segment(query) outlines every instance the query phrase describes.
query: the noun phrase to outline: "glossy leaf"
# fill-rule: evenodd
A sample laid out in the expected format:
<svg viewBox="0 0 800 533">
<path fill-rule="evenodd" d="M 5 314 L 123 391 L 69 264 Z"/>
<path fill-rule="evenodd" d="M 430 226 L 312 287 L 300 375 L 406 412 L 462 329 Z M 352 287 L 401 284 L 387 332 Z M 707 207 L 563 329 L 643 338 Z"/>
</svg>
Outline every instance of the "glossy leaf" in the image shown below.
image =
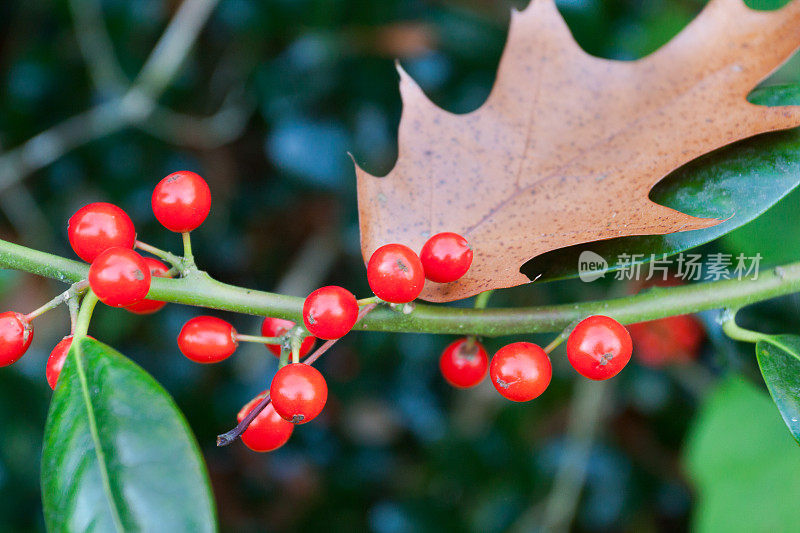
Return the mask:
<svg viewBox="0 0 800 533">
<path fill-rule="evenodd" d="M 760 369 L 772 397 L 795 440 L 800 441 L 800 337 L 791 335 L 780 335 L 767 338 L 758 342 L 756 346 L 756 353 Z"/>
<path fill-rule="evenodd" d="M 578 260 L 581 253 L 588 250 L 598 254 L 608 262 L 610 271 L 618 269 L 617 259 L 620 254 L 640 255 L 636 262 L 648 262 L 652 253 L 659 259 L 664 254 L 671 255 L 690 249 L 715 239 L 755 219 L 800 184 L 800 128 L 787 131 L 767 134 L 740 142 L 708 154 L 675 171 L 655 186 L 650 193 L 650 198 L 660 204 L 694 216 L 727 219 L 719 225 L 704 229 L 670 234 L 619 238 L 589 243 L 553 251 L 534 258 L 520 269 L 531 279 L 551 280 L 575 277 L 578 273 Z M 750 97 L 751 102 L 765 106 L 800 105 L 800 84 L 762 88 L 753 92 Z"/>
<path fill-rule="evenodd" d="M 800 518 L 800 507 L 795 503 L 800 497 L 800 477 L 794 474 L 800 470 L 800 452 L 782 423 L 771 401 L 765 393 L 739 377 L 735 377 L 724 381 L 705 397 L 686 442 L 684 463 L 697 493 L 690 530 L 701 533 L 726 532 L 771 532 L 796 531 Z"/>
<path fill-rule="evenodd" d="M 42 488 L 45 520 L 49 531 L 183 531 L 200 532 L 216 530 L 215 510 L 205 466 L 187 423 L 166 391 L 138 366 L 111 348 L 93 339 L 84 338 L 72 348 L 61 374 L 52 400 L 45 431 L 42 465 Z"/>
</svg>

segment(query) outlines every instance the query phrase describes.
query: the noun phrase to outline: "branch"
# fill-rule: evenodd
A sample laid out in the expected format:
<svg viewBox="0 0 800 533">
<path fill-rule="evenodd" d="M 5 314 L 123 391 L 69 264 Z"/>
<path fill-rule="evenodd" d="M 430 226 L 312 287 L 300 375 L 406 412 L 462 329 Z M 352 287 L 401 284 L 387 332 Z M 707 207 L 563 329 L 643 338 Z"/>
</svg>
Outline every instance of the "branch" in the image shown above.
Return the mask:
<svg viewBox="0 0 800 533">
<path fill-rule="evenodd" d="M 102 15 L 102 7 L 99 0 L 70 0 L 69 5 L 75 20 L 75 33 L 81 53 L 87 66 L 94 86 L 103 93 L 115 94 L 122 92 L 129 83 L 114 54 L 112 42 L 104 23 Z"/>
<path fill-rule="evenodd" d="M 0 192 L 24 177 L 50 164 L 72 149 L 104 136 L 111 134 L 129 125 L 139 123 L 147 119 L 157 107 L 155 100 L 160 97 L 184 61 L 204 24 L 219 0 L 184 0 L 146 61 L 134 83 L 125 94 L 67 119 L 35 136 L 24 143 L 0 156 Z M 103 77 L 109 74 L 105 71 L 109 59 L 105 53 L 103 58 L 90 56 L 92 77 L 101 76 L 97 61 L 103 64 Z M 86 4 L 74 4 L 76 17 L 96 17 L 91 8 L 86 9 Z M 93 44 L 99 36 L 95 36 L 86 42 L 82 40 L 80 44 L 83 52 L 89 41 Z"/>
<path fill-rule="evenodd" d="M 601 426 L 613 407 L 610 391 L 612 380 L 597 382 L 581 379 L 575 382 L 575 389 L 570 408 L 565 448 L 560 459 L 552 487 L 542 509 L 540 505 L 535 505 L 524 512 L 510 530 L 519 533 L 537 530 L 539 525 L 541 530 L 556 533 L 569 531 L 571 524 L 585 481 L 595 438 Z"/>
<path fill-rule="evenodd" d="M 666 288 L 657 288 L 632 296 L 571 304 L 517 308 L 470 309 L 419 304 L 411 314 L 398 313 L 385 307 L 375 309 L 353 329 L 362 330 L 491 336 L 498 336 L 544 332 L 559 332 L 575 320 L 594 314 L 608 315 L 623 323 L 632 323 L 720 308 L 735 308 L 800 291 L 800 262 L 781 266 L 760 274 L 757 280 L 726 280 Z M 299 322 L 302 318 L 303 299 L 225 284 L 215 280 L 202 271 L 193 271 L 188 277 L 177 279 L 153 278 L 148 298 L 164 301 L 254 315 L 289 319 Z M 88 271 L 86 264 L 0 240 L 0 267 L 11 268 L 72 283 L 86 278 Z"/>
<path fill-rule="evenodd" d="M 187 56 L 199 33 L 219 0 L 185 0 L 181 5 L 178 11 L 172 19 L 142 68 L 134 83 L 134 87 L 146 93 L 149 98 L 155 100 L 162 94 L 175 75 Z"/>
<path fill-rule="evenodd" d="M 240 136 L 247 124 L 256 106 L 255 99 L 239 90 L 235 90 L 228 94 L 219 110 L 212 115 L 205 117 L 199 117 L 183 114 L 162 106 L 155 106 L 146 121 L 141 121 L 134 126 L 153 136 L 173 144 L 200 149 L 214 149 L 229 143 Z"/>
</svg>

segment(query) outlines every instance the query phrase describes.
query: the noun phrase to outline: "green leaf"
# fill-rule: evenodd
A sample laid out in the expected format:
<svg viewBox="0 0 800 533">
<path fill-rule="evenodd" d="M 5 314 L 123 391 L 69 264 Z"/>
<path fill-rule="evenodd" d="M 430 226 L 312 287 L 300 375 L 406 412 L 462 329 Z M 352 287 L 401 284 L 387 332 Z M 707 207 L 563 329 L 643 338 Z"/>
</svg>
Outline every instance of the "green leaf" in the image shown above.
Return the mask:
<svg viewBox="0 0 800 533">
<path fill-rule="evenodd" d="M 583 251 L 591 251 L 600 255 L 609 263 L 609 270 L 618 270 L 617 257 L 621 254 L 642 254 L 641 258 L 635 262 L 648 262 L 652 253 L 658 258 L 663 254 L 672 255 L 711 241 L 755 219 L 795 188 L 800 182 L 800 129 L 796 129 L 763 135 L 739 142 L 706 155 L 678 169 L 656 185 L 650 193 L 650 198 L 658 203 L 695 216 L 728 219 L 722 223 L 707 229 L 662 235 L 639 236 L 613 239 L 588 243 L 552 251 L 532 259 L 521 268 L 522 272 L 533 280 L 539 275 L 542 281 L 577 277 L 578 258 Z M 800 84 L 760 88 L 751 94 L 750 100 L 760 106 L 800 105 Z"/>
<path fill-rule="evenodd" d="M 203 532 L 216 530 L 215 510 L 207 473 L 197 445 L 184 418 L 166 391 L 150 376 L 135 364 L 111 348 L 93 339 L 85 338 L 74 344 L 62 371 L 51 404 L 45 429 L 42 469 L 42 487 L 45 521 L 49 531 L 138 531 Z"/>
<path fill-rule="evenodd" d="M 800 518 L 800 507 L 796 503 L 800 497 L 800 451 L 786 430 L 768 396 L 740 378 L 732 378 L 722 383 L 705 398 L 688 437 L 685 448 L 685 462 L 698 496 L 690 530 L 700 532 L 761 532 L 796 531 Z"/>
<path fill-rule="evenodd" d="M 756 343 L 756 353 L 760 369 L 770 393 L 784 421 L 789 428 L 796 441 L 800 442 L 800 337 L 791 335 L 769 336 Z"/>
</svg>

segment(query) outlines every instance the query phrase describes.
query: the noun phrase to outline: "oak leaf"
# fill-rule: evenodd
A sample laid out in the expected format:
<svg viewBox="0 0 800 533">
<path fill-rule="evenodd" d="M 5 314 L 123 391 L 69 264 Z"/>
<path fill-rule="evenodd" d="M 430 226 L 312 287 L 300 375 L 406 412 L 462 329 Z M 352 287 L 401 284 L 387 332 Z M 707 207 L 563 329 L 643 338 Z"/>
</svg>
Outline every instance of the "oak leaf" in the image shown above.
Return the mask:
<svg viewBox="0 0 800 533">
<path fill-rule="evenodd" d="M 800 0 L 794 0 L 779 11 L 752 11 L 739 0 L 713 0 L 683 31 L 655 53 L 635 61 L 615 61 L 590 56 L 577 45 L 552 0 L 534 0 L 526 10 L 514 13 L 493 91 L 479 110 L 459 116 L 435 106 L 403 70 L 399 69 L 403 109 L 398 136 L 398 161 L 388 176 L 377 178 L 356 166 L 362 251 L 365 262 L 380 245 L 397 241 L 419 251 L 428 237 L 443 230 L 464 234 L 474 249 L 474 263 L 463 279 L 445 285 L 427 282 L 421 298 L 431 301 L 453 301 L 490 289 L 515 286 L 531 281 L 518 270 L 526 261 L 544 252 L 576 244 L 624 236 L 670 233 L 705 228 L 720 222 L 715 219 L 696 218 L 652 202 L 647 196 L 653 185 L 675 169 L 705 153 L 754 134 L 800 126 L 800 107 L 762 107 L 747 102 L 746 95 L 800 47 Z"/>
</svg>

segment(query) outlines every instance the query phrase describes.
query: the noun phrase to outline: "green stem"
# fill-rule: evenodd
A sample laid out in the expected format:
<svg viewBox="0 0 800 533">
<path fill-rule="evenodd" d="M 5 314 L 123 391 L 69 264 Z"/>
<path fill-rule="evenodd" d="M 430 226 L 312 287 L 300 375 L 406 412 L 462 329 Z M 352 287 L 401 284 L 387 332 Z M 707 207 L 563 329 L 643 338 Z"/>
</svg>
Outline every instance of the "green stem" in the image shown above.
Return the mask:
<svg viewBox="0 0 800 533">
<path fill-rule="evenodd" d="M 183 259 L 180 257 L 167 251 L 160 249 L 156 247 L 137 240 L 134 247 L 156 256 L 172 265 L 174 269 L 180 269 L 183 263 Z"/>
<path fill-rule="evenodd" d="M 584 317 L 575 320 L 562 330 L 557 337 L 543 349 L 548 355 L 567 339 L 575 327 Z"/>
<path fill-rule="evenodd" d="M 184 261 L 190 265 L 194 265 L 195 263 L 193 254 L 192 250 L 190 232 L 183 232 L 182 236 L 184 251 Z"/>
<path fill-rule="evenodd" d="M 475 299 L 474 306 L 475 309 L 484 309 L 488 306 L 488 302 L 494 291 L 495 290 L 487 290 L 477 295 Z"/>
<path fill-rule="evenodd" d="M 726 310 L 726 317 L 722 326 L 723 332 L 729 337 L 735 340 L 751 343 L 756 343 L 761 340 L 768 340 L 770 336 L 742 328 L 736 324 L 735 318 L 737 310 L 730 311 Z"/>
<path fill-rule="evenodd" d="M 354 329 L 362 330 L 492 336 L 561 331 L 575 320 L 594 314 L 608 315 L 623 323 L 632 323 L 726 307 L 735 308 L 800 291 L 800 262 L 760 272 L 757 280 L 725 280 L 665 288 L 656 288 L 636 295 L 598 301 L 535 307 L 476 309 L 418 304 L 411 314 L 396 313 L 384 306 L 377 308 L 356 325 Z M 301 322 L 303 299 L 228 285 L 214 280 L 202 271 L 192 270 L 187 277 L 179 279 L 153 278 L 148 298 L 165 301 L 261 316 L 269 316 Z M 79 281 L 87 277 L 88 265 L 0 240 L 0 267 L 12 268 L 68 282 Z"/>
<path fill-rule="evenodd" d="M 75 283 L 68 289 L 37 309 L 26 315 L 26 317 L 29 321 L 34 319 L 68 301 L 75 298 L 88 287 L 88 283 L 84 281 L 80 281 Z"/>
<path fill-rule="evenodd" d="M 283 342 L 283 337 L 267 337 L 251 335 L 237 334 L 235 336 L 236 341 L 261 343 L 265 344 L 278 345 Z"/>
<path fill-rule="evenodd" d="M 282 345 L 279 360 L 279 368 L 281 368 L 287 365 L 288 363 L 290 351 L 287 347 L 288 346 Z"/>
<path fill-rule="evenodd" d="M 90 288 L 85 295 L 79 311 L 74 332 L 74 339 L 79 339 L 87 334 L 90 321 L 95 307 L 98 301 L 97 297 Z"/>
<path fill-rule="evenodd" d="M 77 325 L 77 321 L 79 310 L 79 303 L 76 298 L 72 298 L 67 301 L 70 319 L 70 334 L 74 335 L 75 329 Z"/>
</svg>

